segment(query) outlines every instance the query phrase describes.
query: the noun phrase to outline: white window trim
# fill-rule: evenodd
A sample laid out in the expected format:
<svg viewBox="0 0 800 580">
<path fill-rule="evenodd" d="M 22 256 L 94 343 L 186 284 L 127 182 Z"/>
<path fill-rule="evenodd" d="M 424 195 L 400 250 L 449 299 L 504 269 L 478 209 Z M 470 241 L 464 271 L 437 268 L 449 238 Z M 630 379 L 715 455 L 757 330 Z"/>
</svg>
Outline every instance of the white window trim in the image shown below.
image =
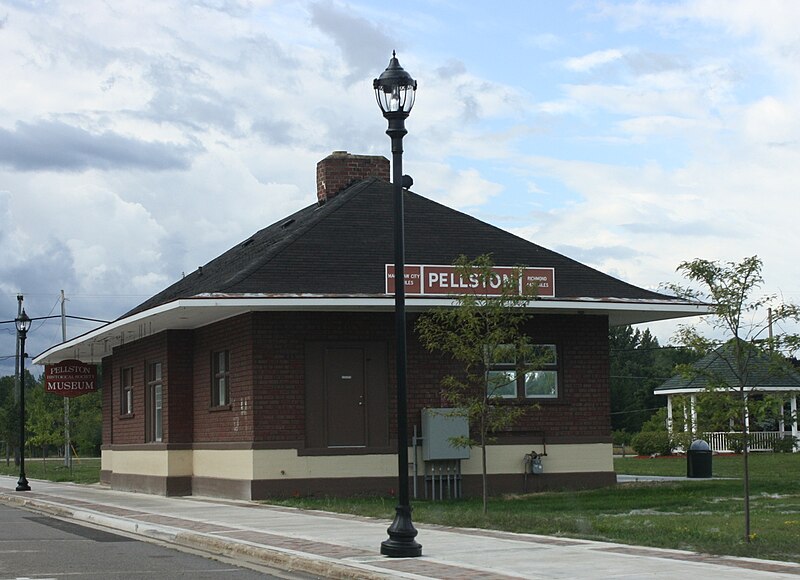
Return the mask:
<svg viewBox="0 0 800 580">
<path fill-rule="evenodd" d="M 558 349 L 557 345 L 553 343 L 537 343 L 530 345 L 535 348 L 540 347 L 550 347 L 554 355 L 554 362 L 542 364 L 530 369 L 521 372 L 517 367 L 516 362 L 506 362 L 490 364 L 487 373 L 487 382 L 486 386 L 487 394 L 490 398 L 509 400 L 557 399 L 559 396 L 560 382 L 559 377 L 560 373 Z M 537 372 L 551 372 L 555 373 L 555 392 L 551 394 L 538 394 L 528 395 L 526 387 L 526 381 L 528 373 Z M 515 377 L 513 394 L 488 394 L 489 384 L 488 377 L 490 373 L 495 372 L 514 372 Z M 520 382 L 522 385 L 522 396 L 520 396 Z M 506 345 L 498 345 L 502 347 Z"/>
</svg>

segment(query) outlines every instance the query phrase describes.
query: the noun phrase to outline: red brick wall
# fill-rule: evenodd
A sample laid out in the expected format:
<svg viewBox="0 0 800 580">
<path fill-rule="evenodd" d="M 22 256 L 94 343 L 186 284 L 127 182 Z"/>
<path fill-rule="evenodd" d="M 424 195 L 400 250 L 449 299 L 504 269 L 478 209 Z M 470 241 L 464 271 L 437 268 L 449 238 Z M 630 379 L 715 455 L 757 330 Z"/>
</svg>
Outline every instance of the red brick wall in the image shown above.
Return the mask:
<svg viewBox="0 0 800 580">
<path fill-rule="evenodd" d="M 113 403 L 109 409 L 113 416 L 113 443 L 117 445 L 122 444 L 140 444 L 145 442 L 145 432 L 146 364 L 150 362 L 161 362 L 164 388 L 164 408 L 168 408 L 169 398 L 167 394 L 169 371 L 167 356 L 167 332 L 159 334 L 120 346 L 115 348 L 109 364 L 104 361 L 104 372 L 111 373 L 110 392 L 113 396 Z M 133 414 L 129 416 L 120 416 L 120 375 L 122 368 L 131 367 L 133 376 Z M 169 428 L 166 413 L 163 426 L 164 441 L 168 441 Z"/>
<path fill-rule="evenodd" d="M 563 317 L 549 316 L 531 322 L 531 335 L 544 341 L 557 343 L 561 367 L 559 388 L 560 396 L 557 400 L 539 399 L 539 407 L 524 418 L 517 430 L 543 431 L 547 436 L 574 437 L 610 437 L 610 408 L 608 323 L 606 317 L 588 316 Z"/>
<path fill-rule="evenodd" d="M 255 319 L 254 360 L 255 380 L 255 441 L 302 441 L 304 437 L 304 342 L 309 341 L 385 341 L 389 350 L 390 412 L 392 431 L 396 430 L 396 406 L 393 314 L 319 313 L 257 313 Z M 578 317 L 542 316 L 533 321 L 529 330 L 535 341 L 558 343 L 561 361 L 560 388 L 561 396 L 555 400 L 539 400 L 539 409 L 533 410 L 521 419 L 513 432 L 548 437 L 588 437 L 596 439 L 610 436 L 610 403 L 608 375 L 608 333 L 606 317 Z M 440 381 L 447 373 L 458 373 L 458 366 L 438 353 L 429 353 L 417 342 L 410 319 L 408 331 L 408 361 L 407 382 L 409 397 L 409 429 L 419 423 L 422 408 L 443 406 Z"/>
<path fill-rule="evenodd" d="M 318 202 L 321 205 L 354 183 L 370 177 L 377 177 L 385 181 L 389 181 L 390 168 L 388 159 L 381 156 L 354 155 L 343 151 L 336 151 L 318 163 L 316 168 Z"/>
<path fill-rule="evenodd" d="M 165 376 L 164 391 L 164 441 L 171 443 L 192 443 L 194 416 L 193 366 L 194 332 L 186 330 L 172 330 L 167 332 L 168 354 L 166 369 L 169 373 Z"/>
<path fill-rule="evenodd" d="M 164 442 L 265 442 L 278 445 L 300 443 L 305 439 L 305 386 L 304 382 L 305 342 L 384 341 L 389 349 L 388 363 L 391 430 L 396 431 L 393 313 L 258 312 L 244 315 L 194 331 L 164 333 L 116 348 L 113 357 L 104 360 L 104 385 L 111 385 L 104 401 L 104 443 L 110 442 L 109 411 L 113 414 L 114 444 L 144 443 L 145 360 L 159 360 L 163 363 L 165 389 Z M 607 318 L 592 316 L 540 316 L 532 321 L 529 331 L 535 341 L 557 343 L 560 360 L 559 399 L 538 401 L 540 408 L 529 410 L 512 432 L 535 437 L 602 440 L 610 436 L 609 364 Z M 438 353 L 427 353 L 416 339 L 410 319 L 408 333 L 409 430 L 419 424 L 421 408 L 443 406 L 440 381 L 447 373 L 458 373 L 458 366 Z M 230 350 L 230 408 L 211 409 L 211 352 L 220 350 Z M 134 372 L 134 417 L 119 417 L 119 372 L 130 365 Z"/>
<path fill-rule="evenodd" d="M 521 405 L 530 409 L 510 431 L 515 434 L 547 439 L 584 437 L 596 440 L 610 437 L 610 410 L 608 336 L 607 318 L 595 316 L 566 316 L 544 315 L 533 318 L 527 328 L 528 335 L 536 342 L 557 344 L 560 361 L 559 388 L 560 396 L 556 399 L 536 399 L 538 409 L 526 402 L 503 402 L 502 404 Z M 425 407 L 447 406 L 441 396 L 441 379 L 447 374 L 459 375 L 459 365 L 435 352 L 429 354 L 417 341 L 412 326 L 408 332 L 408 361 L 409 425 L 419 424 L 421 411 Z"/>
<path fill-rule="evenodd" d="M 253 433 L 253 314 L 246 314 L 196 330 L 194 334 L 193 371 L 194 392 L 193 397 L 193 441 L 198 442 L 250 442 L 254 440 Z M 230 405 L 226 408 L 211 408 L 212 373 L 211 353 L 228 349 L 230 366 L 229 385 L 229 395 Z"/>
<path fill-rule="evenodd" d="M 341 313 L 301 313 L 275 312 L 271 313 L 257 313 L 255 318 L 254 359 L 256 403 L 256 428 L 255 433 L 257 441 L 304 441 L 305 437 L 305 343 L 316 341 L 345 342 L 351 341 L 388 341 L 393 335 L 393 314 Z M 393 361 L 389 363 L 391 373 L 394 365 Z"/>
</svg>

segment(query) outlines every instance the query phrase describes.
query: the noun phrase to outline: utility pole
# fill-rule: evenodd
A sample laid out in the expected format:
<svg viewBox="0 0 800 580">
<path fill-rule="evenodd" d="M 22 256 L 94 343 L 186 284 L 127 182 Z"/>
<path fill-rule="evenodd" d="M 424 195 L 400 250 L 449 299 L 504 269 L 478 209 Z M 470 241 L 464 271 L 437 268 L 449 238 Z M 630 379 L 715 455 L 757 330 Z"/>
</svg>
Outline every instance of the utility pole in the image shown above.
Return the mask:
<svg viewBox="0 0 800 580">
<path fill-rule="evenodd" d="M 69 421 L 70 413 L 70 401 L 69 397 L 64 397 L 64 431 L 65 435 L 64 460 L 64 465 L 71 469 L 72 465 L 71 446 Z M 62 342 L 66 342 L 67 338 L 65 298 L 64 289 L 61 289 L 61 313 L 62 335 Z"/>
<path fill-rule="evenodd" d="M 771 306 L 768 310 L 768 335 L 770 343 L 770 350 L 773 350 L 773 321 L 772 310 Z"/>
<path fill-rule="evenodd" d="M 19 377 L 20 344 L 18 336 L 16 342 L 14 383 L 14 391 L 15 403 L 19 402 L 19 392 L 20 388 Z M 23 294 L 17 294 L 18 308 L 17 318 L 20 317 L 23 307 Z"/>
<path fill-rule="evenodd" d="M 17 331 L 16 336 L 16 351 L 15 362 L 14 385 L 14 398 L 15 404 L 19 404 L 20 390 L 20 368 L 19 364 L 20 360 L 20 345 L 19 334 Z M 16 319 L 20 317 L 23 309 L 23 294 L 17 294 L 18 306 L 18 311 Z M 15 447 L 15 465 L 19 465 L 19 449 Z M 9 458 L 8 451 L 8 445 L 7 448 L 7 463 Z"/>
</svg>

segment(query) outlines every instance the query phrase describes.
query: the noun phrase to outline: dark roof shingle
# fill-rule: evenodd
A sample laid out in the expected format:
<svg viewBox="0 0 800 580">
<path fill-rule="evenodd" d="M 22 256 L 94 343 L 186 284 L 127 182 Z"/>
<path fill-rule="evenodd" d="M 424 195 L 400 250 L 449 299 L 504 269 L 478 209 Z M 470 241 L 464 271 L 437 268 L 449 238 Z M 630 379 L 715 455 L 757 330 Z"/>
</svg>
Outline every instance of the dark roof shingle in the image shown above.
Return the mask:
<svg viewBox="0 0 800 580">
<path fill-rule="evenodd" d="M 383 294 L 385 290 L 385 264 L 393 263 L 393 187 L 389 182 L 370 177 L 351 186 L 324 205 L 309 206 L 263 229 L 128 312 L 122 318 L 177 299 L 212 293 L 243 294 L 315 294 L 330 295 Z M 649 300 L 668 300 L 673 298 L 633 286 L 463 213 L 411 192 L 405 192 L 406 264 L 451 265 L 459 255 L 475 256 L 491 252 L 495 264 L 509 266 L 553 267 L 555 271 L 555 298 L 610 298 Z"/>
<path fill-rule="evenodd" d="M 731 339 L 692 365 L 693 372 L 686 376 L 679 374 L 672 377 L 654 390 L 655 394 L 676 389 L 705 390 L 711 388 L 739 389 L 741 373 L 738 369 L 734 351 L 735 339 Z M 748 390 L 759 390 L 779 388 L 800 389 L 800 373 L 773 359 L 769 354 L 759 350 L 748 343 L 740 340 L 743 351 L 743 356 L 747 363 L 746 375 L 741 377 L 745 381 L 744 388 Z"/>
</svg>

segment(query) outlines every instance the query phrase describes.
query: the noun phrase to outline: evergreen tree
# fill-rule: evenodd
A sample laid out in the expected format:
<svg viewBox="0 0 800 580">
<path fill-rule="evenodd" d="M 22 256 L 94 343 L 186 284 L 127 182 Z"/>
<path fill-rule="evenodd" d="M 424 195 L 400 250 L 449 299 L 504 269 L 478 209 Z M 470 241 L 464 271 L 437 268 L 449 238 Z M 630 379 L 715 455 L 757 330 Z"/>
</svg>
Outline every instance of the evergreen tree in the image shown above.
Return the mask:
<svg viewBox="0 0 800 580">
<path fill-rule="evenodd" d="M 26 396 L 26 424 L 28 431 L 27 441 L 29 445 L 41 448 L 43 458 L 47 456 L 48 447 L 63 445 L 64 439 L 64 425 L 63 398 L 45 392 L 43 381 L 35 381 L 31 390 Z"/>
<path fill-rule="evenodd" d="M 83 395 L 72 399 L 70 403 L 70 435 L 73 445 L 79 456 L 99 456 L 102 439 L 102 389 L 98 389 L 96 392 Z"/>
<path fill-rule="evenodd" d="M 650 333 L 649 329 L 639 330 L 627 325 L 611 328 L 609 333 L 610 343 L 610 374 L 612 429 L 616 431 L 624 431 L 631 434 L 641 431 L 643 424 L 660 408 L 666 406 L 666 401 L 661 397 L 654 394 L 654 389 L 675 373 L 676 365 L 694 362 L 700 355 L 692 349 L 684 348 L 661 347 L 657 339 Z"/>
<path fill-rule="evenodd" d="M 63 398 L 44 391 L 44 382 L 36 378 L 26 368 L 26 443 L 41 448 L 43 456 L 52 449 L 64 445 L 64 413 Z M 81 456 L 98 456 L 102 439 L 102 400 L 101 389 L 96 392 L 72 398 L 70 408 L 70 435 L 74 447 Z M 0 377 L 0 443 L 5 444 L 6 462 L 10 463 L 10 458 L 18 446 L 19 408 L 14 392 L 15 378 L 12 376 Z"/>
<path fill-rule="evenodd" d="M 18 443 L 19 434 L 18 430 L 19 420 L 19 415 L 18 406 L 15 400 L 15 377 L 12 376 L 0 377 L 0 441 L 3 442 L 5 450 L 5 460 L 8 465 Z"/>
</svg>

